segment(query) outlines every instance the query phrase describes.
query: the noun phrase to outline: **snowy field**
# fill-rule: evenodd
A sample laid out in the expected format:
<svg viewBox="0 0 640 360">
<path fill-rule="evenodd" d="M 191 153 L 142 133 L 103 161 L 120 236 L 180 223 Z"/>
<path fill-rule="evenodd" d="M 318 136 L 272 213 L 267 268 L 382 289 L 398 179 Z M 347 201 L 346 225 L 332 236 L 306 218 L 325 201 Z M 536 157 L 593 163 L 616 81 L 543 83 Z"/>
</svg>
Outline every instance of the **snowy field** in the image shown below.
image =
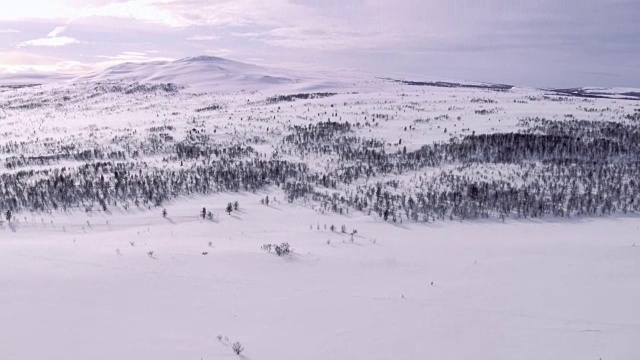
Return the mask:
<svg viewBox="0 0 640 360">
<path fill-rule="evenodd" d="M 362 215 L 344 216 L 320 215 L 304 207 L 277 203 L 266 206 L 259 203 L 259 196 L 222 194 L 169 206 L 166 220 L 157 212 L 87 216 L 81 215 L 27 216 L 9 230 L 5 224 L 0 257 L 0 359 L 234 359 L 226 340 L 242 342 L 248 359 L 624 359 L 637 359 L 640 352 L 640 313 L 636 307 L 640 298 L 640 222 L 634 218 L 569 221 L 525 221 L 504 223 L 460 223 L 391 225 Z M 262 243 L 290 242 L 296 255 L 283 259 L 260 249 Z M 203 205 L 217 209 L 219 222 L 198 219 L 193 210 Z M 340 224 L 359 231 L 352 244 L 349 235 L 324 230 L 324 224 Z M 242 211 L 228 216 L 219 204 L 238 198 Z"/>
<path fill-rule="evenodd" d="M 450 158 L 436 166 L 377 168 L 370 175 L 337 179 L 363 162 L 343 160 L 345 141 L 376 144 L 362 152 L 398 162 L 427 145 L 453 143 L 472 135 L 548 131 L 535 117 L 557 122 L 574 120 L 597 127 L 600 122 L 634 128 L 640 117 L 640 102 L 627 99 L 563 96 L 542 90 L 519 88 L 502 91 L 470 87 L 414 86 L 381 79 L 312 78 L 276 71 L 267 76 L 261 68 L 206 57 L 171 63 L 122 66 L 70 82 L 23 88 L 3 88 L 0 94 L 0 231 L 0 360 L 235 359 L 232 344 L 239 341 L 244 347 L 241 358 L 253 360 L 313 359 L 546 359 L 640 360 L 640 221 L 634 208 L 636 202 L 634 172 L 615 173 L 621 186 L 599 193 L 601 182 L 593 189 L 595 205 L 572 205 L 580 212 L 551 216 L 546 208 L 533 216 L 520 209 L 476 219 L 463 219 L 451 208 L 442 219 L 406 204 L 437 179 L 446 188 L 446 179 L 465 176 L 480 183 L 499 179 L 520 188 L 557 166 L 526 158 L 525 165 L 502 161 L 473 163 Z M 349 131 L 312 146 L 293 142 L 287 135 L 308 136 L 302 128 L 323 122 L 350 123 Z M 309 168 L 284 167 L 296 175 L 243 175 L 243 188 L 226 179 L 250 160 L 254 164 L 304 164 Z M 156 174 L 199 175 L 173 188 L 148 179 Z M 381 202 L 384 195 L 390 211 L 349 199 L 354 193 Z M 263 249 L 263 245 L 289 243 L 294 252 L 284 257 Z M 286 183 L 308 181 L 317 193 L 296 194 Z M 225 164 L 208 187 L 203 186 L 202 170 Z M 146 181 L 156 187 L 131 197 L 121 194 Z M 483 193 L 475 185 L 462 193 L 471 204 Z M 133 83 L 124 73 L 143 83 L 176 83 L 159 89 Z M 228 212 L 227 204 L 238 202 L 238 208 Z M 277 96 L 312 93 L 288 99 Z M 615 98 L 613 90 L 597 90 Z M 209 78 L 199 77 L 209 72 L 219 74 Z M 170 196 L 156 195 L 162 187 Z M 388 205 L 395 194 L 398 205 Z"/>
</svg>

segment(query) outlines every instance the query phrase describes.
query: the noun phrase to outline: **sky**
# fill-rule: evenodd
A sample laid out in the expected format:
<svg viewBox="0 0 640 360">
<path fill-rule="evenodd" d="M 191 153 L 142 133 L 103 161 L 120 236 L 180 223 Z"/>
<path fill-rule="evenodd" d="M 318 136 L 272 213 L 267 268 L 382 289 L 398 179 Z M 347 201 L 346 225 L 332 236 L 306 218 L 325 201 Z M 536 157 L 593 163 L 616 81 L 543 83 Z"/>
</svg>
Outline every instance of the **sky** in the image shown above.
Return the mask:
<svg viewBox="0 0 640 360">
<path fill-rule="evenodd" d="M 0 5 L 0 73 L 56 72 L 61 73 L 87 72 L 130 61 L 172 60 L 190 56 L 211 55 L 261 65 L 323 70 L 340 69 L 383 75 L 419 76 L 481 81 L 540 87 L 609 86 L 640 87 L 640 0 L 264 0 L 20 0 Z"/>
</svg>

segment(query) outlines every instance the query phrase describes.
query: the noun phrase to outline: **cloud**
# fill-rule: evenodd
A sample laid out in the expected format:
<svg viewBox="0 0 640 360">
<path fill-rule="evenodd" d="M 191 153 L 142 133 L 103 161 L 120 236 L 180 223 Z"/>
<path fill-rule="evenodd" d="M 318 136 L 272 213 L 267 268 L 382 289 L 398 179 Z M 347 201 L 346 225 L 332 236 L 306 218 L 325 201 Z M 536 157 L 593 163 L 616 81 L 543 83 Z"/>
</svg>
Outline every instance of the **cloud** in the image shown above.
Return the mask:
<svg viewBox="0 0 640 360">
<path fill-rule="evenodd" d="M 62 33 L 67 29 L 67 26 L 58 26 L 50 32 L 47 36 L 48 37 L 56 37 Z"/>
<path fill-rule="evenodd" d="M 67 30 L 67 26 L 58 26 L 48 33 L 45 38 L 42 38 L 25 41 L 19 44 L 18 47 L 38 46 L 43 47 L 60 47 L 72 44 L 81 43 L 76 39 L 71 37 L 63 36 L 58 36 Z"/>
<path fill-rule="evenodd" d="M 65 46 L 83 42 L 81 59 L 86 62 L 125 61 L 153 58 L 196 56 L 209 50 L 220 56 L 231 54 L 238 60 L 264 59 L 263 63 L 313 63 L 334 68 L 355 68 L 373 72 L 428 72 L 432 75 L 473 79 L 482 76 L 485 81 L 511 82 L 530 84 L 599 80 L 595 75 L 613 69 L 624 75 L 618 82 L 640 83 L 640 66 L 633 61 L 640 55 L 640 29 L 637 25 L 640 11 L 637 0 L 538 0 L 531 2 L 496 0 L 477 1 L 469 0 L 349 0 L 69 0 L 22 0 L 0 12 L 0 24 L 19 22 L 21 31 L 28 35 L 19 46 L 40 54 L 65 52 L 69 58 L 80 55 L 74 53 L 80 46 Z M 16 48 L 14 36 L 0 36 L 0 48 Z M 124 51 L 152 49 L 160 53 L 135 56 Z M 32 34 L 44 24 L 52 25 L 48 36 Z M 112 56 L 107 60 L 96 55 Z"/>
<path fill-rule="evenodd" d="M 70 60 L 54 56 L 46 56 L 34 54 L 22 51 L 8 51 L 6 52 L 0 52 L 0 73 L 32 73 L 36 72 L 53 73 L 77 73 L 86 71 L 92 68 L 92 64 L 87 64 L 77 61 Z"/>
<path fill-rule="evenodd" d="M 275 46 L 313 50 L 314 49 L 320 49 L 334 51 L 346 49 L 372 49 L 379 48 L 382 44 L 387 43 L 389 38 L 375 32 L 353 31 L 335 28 L 329 29 L 321 28 L 308 27 L 290 27 L 276 28 L 264 34 L 262 41 Z"/>
<path fill-rule="evenodd" d="M 36 39 L 25 41 L 19 44 L 18 47 L 38 46 L 43 47 L 60 47 L 72 44 L 81 43 L 76 39 L 71 37 L 67 37 L 63 36 L 64 37 L 48 37 Z"/>
<path fill-rule="evenodd" d="M 130 19 L 151 23 L 155 23 L 177 28 L 184 27 L 191 25 L 189 21 L 178 14 L 174 13 L 163 8 L 161 5 L 176 2 L 173 0 L 132 0 L 124 2 L 118 2 L 110 3 L 106 5 L 98 7 L 90 7 L 82 9 L 78 17 L 112 17 Z"/>
<path fill-rule="evenodd" d="M 187 39 L 187 40 L 194 41 L 211 41 L 220 39 L 220 37 L 215 35 L 208 35 L 210 36 L 204 35 L 196 35 L 188 38 Z"/>
<path fill-rule="evenodd" d="M 283 10 L 282 4 L 288 2 L 284 0 L 259 1 L 253 0 L 214 0 L 210 1 L 198 0 L 187 0 L 183 1 L 166 1 L 162 3 L 158 3 L 154 5 L 157 9 L 171 13 L 177 19 L 186 25 L 195 26 L 216 26 L 220 27 L 229 26 L 253 26 L 257 24 L 272 24 L 278 20 L 273 17 L 278 17 L 284 15 L 281 10 Z"/>
<path fill-rule="evenodd" d="M 154 53 L 158 53 L 158 51 L 150 51 L 146 52 L 134 51 L 124 51 L 119 54 L 115 55 L 100 55 L 96 57 L 100 58 L 113 60 L 132 61 L 148 61 L 152 58 L 147 54 Z"/>
<path fill-rule="evenodd" d="M 244 38 L 248 38 L 255 39 L 264 37 L 267 33 L 268 32 L 231 32 L 231 36 Z"/>
<path fill-rule="evenodd" d="M 96 68 L 105 68 L 113 66 L 118 64 L 125 63 L 136 63 L 158 61 L 172 61 L 176 59 L 171 57 L 154 56 L 148 55 L 158 53 L 153 51 L 148 52 L 125 51 L 121 53 L 116 55 L 100 55 L 96 58 L 101 59 L 95 65 Z"/>
<path fill-rule="evenodd" d="M 173 27 L 182 27 L 191 23 L 179 15 L 161 8 L 165 4 L 176 2 L 176 0 L 130 0 L 126 1 L 116 0 L 111 1 L 107 0 L 94 1 L 74 0 L 20 0 L 5 8 L 0 13 L 0 21 L 16 21 L 35 20 L 66 21 L 75 19 L 97 17 L 111 17 L 138 20 L 144 22 L 161 24 Z"/>
<path fill-rule="evenodd" d="M 222 48 L 220 49 L 215 49 L 207 50 L 206 52 L 214 56 L 221 57 L 227 57 L 235 53 L 234 52 L 234 51 L 230 49 Z"/>
<path fill-rule="evenodd" d="M 19 30 L 11 29 L 0 29 L 0 34 L 13 33 L 17 33 L 21 32 Z"/>
</svg>

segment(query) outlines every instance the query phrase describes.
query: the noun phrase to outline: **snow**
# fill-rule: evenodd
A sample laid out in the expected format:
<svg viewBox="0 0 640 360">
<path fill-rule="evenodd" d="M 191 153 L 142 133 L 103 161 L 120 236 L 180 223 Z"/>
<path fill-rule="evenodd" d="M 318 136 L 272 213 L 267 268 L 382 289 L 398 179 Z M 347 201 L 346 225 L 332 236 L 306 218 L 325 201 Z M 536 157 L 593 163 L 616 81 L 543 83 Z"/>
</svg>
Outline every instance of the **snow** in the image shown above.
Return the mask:
<svg viewBox="0 0 640 360">
<path fill-rule="evenodd" d="M 137 81 L 143 83 L 173 83 L 185 86 L 191 91 L 198 92 L 222 92 L 248 90 L 247 91 L 279 88 L 307 90 L 314 89 L 319 90 L 332 86 L 332 82 L 322 79 L 311 77 L 287 70 L 267 68 L 212 56 L 200 56 L 171 61 L 161 61 L 142 63 L 125 63 L 91 74 L 78 77 L 72 80 L 73 82 L 119 80 Z"/>
<path fill-rule="evenodd" d="M 51 73 L 0 73 L 0 86 L 30 85 L 35 84 L 39 85 L 42 84 L 54 84 L 59 83 L 73 79 L 75 76 L 71 75 Z"/>
<path fill-rule="evenodd" d="M 321 212 L 314 203 L 286 203 L 280 189 L 270 188 L 254 193 L 224 193 L 208 196 L 183 196 L 165 205 L 169 216 L 162 218 L 162 208 L 110 208 L 108 213 L 81 211 L 42 213 L 21 212 L 0 225 L 0 359 L 98 360 L 127 359 L 236 359 L 230 344 L 239 340 L 244 346 L 243 358 L 256 360 L 313 359 L 506 359 L 596 359 L 636 360 L 640 358 L 640 222 L 637 217 L 488 221 L 463 222 L 393 223 L 357 212 L 341 215 Z M 199 127 L 218 145 L 240 144 L 256 137 L 256 152 L 269 157 L 292 126 L 328 120 L 371 125 L 353 128 L 356 135 L 385 141 L 388 153 L 476 133 L 519 131 L 518 120 L 532 116 L 560 120 L 571 114 L 577 119 L 621 122 L 638 107 L 637 102 L 546 96 L 546 91 L 523 88 L 500 92 L 479 89 L 409 86 L 378 79 L 300 73 L 255 66 L 213 57 L 195 57 L 176 61 L 121 65 L 72 80 L 30 88 L 10 89 L 0 92 L 0 146 L 19 145 L 25 157 L 60 154 L 58 142 L 88 149 L 122 150 L 145 143 L 152 127 L 171 126 L 166 132 L 179 141 L 192 128 Z M 159 92 L 128 94 L 98 89 L 100 84 L 130 85 L 131 80 L 143 83 L 175 83 L 186 88 L 175 95 Z M 398 174 L 399 188 L 410 191 L 420 183 L 416 178 L 463 170 L 446 167 Z M 332 97 L 269 104 L 266 99 L 274 95 L 292 94 L 303 91 L 336 91 Z M 44 166 L 5 167 L 6 154 L 0 154 L 0 174 L 33 169 L 79 166 L 82 162 L 70 159 Z M 280 257 L 261 249 L 262 244 L 288 242 L 295 250 L 291 257 Z M 157 156 L 142 156 L 133 160 L 137 166 L 180 167 Z M 300 159 L 319 169 L 340 167 L 335 158 L 318 156 Z M 464 169 L 486 178 L 508 170 L 507 164 Z M 199 218 L 203 206 L 216 215 L 213 221 Z M 226 214 L 225 205 L 238 200 L 241 210 Z M 358 229 L 354 239 L 339 231 L 343 223 L 349 232 Z M 219 110 L 196 112 L 217 103 Z M 260 202 L 267 194 L 272 200 L 268 207 Z M 495 112 L 486 116 L 475 112 L 483 109 Z M 478 98 L 496 101 L 491 103 L 473 102 Z M 389 116 L 373 121 L 374 114 Z"/>
<path fill-rule="evenodd" d="M 613 88 L 593 87 L 580 87 L 582 88 L 551 90 L 556 91 L 560 94 L 570 94 L 579 96 L 607 98 L 625 100 L 640 100 L 640 88 L 618 87 Z"/>
<path fill-rule="evenodd" d="M 583 87 L 581 89 L 587 92 L 601 93 L 612 94 L 636 93 L 640 92 L 640 88 L 618 87 L 611 88 L 595 87 Z"/>
<path fill-rule="evenodd" d="M 247 359 L 424 359 L 539 359 L 593 358 L 636 359 L 640 351 L 637 339 L 640 335 L 639 290 L 640 276 L 637 218 L 595 219 L 568 222 L 444 223 L 432 225 L 400 224 L 394 226 L 359 214 L 350 216 L 321 215 L 308 208 L 281 203 L 268 206 L 259 204 L 260 194 L 225 194 L 208 198 L 184 199 L 168 207 L 167 220 L 157 210 L 105 215 L 26 215 L 10 227 L 4 224 L 0 260 L 0 359 L 118 359 L 235 358 L 231 350 L 216 338 L 218 334 L 245 345 Z M 292 258 L 281 258 L 260 249 L 261 244 L 286 242 L 296 250 Z M 324 230 L 324 224 L 344 224 L 359 231 L 353 244 L 347 235 Z M 198 219 L 198 210 L 203 206 L 216 211 L 219 222 Z M 239 199 L 242 211 L 227 216 L 221 204 Z"/>
</svg>

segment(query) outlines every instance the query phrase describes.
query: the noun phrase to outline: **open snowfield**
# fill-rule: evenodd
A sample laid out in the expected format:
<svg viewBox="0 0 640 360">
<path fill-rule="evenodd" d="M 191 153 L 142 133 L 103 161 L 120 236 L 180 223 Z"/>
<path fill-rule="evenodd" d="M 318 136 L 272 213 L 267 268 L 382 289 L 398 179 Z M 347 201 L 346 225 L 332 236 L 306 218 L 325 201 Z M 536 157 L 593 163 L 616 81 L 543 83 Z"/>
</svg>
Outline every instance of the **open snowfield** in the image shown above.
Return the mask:
<svg viewBox="0 0 640 360">
<path fill-rule="evenodd" d="M 247 359 L 637 359 L 640 352 L 640 313 L 637 307 L 640 296 L 640 223 L 637 218 L 593 219 L 566 222 L 530 221 L 499 223 L 388 224 L 362 215 L 345 216 L 321 215 L 308 208 L 281 203 L 261 205 L 258 195 L 223 194 L 211 197 L 187 200 L 167 207 L 169 216 L 164 220 L 157 211 L 106 215 L 25 215 L 10 228 L 2 227 L 2 251 L 0 255 L 0 359 L 231 359 L 235 357 L 225 340 L 243 342 Z M 292 258 L 281 258 L 260 249 L 261 244 L 286 242 L 296 250 Z M 349 235 L 324 230 L 324 225 L 334 223 L 359 230 L 352 244 Z M 194 213 L 204 204 L 220 214 L 217 223 L 199 219 Z M 239 198 L 242 211 L 228 216 L 219 204 Z"/>
<path fill-rule="evenodd" d="M 635 360 L 640 359 L 640 196 L 636 162 L 640 102 L 615 95 L 636 90 L 596 89 L 611 98 L 589 98 L 525 88 L 496 89 L 473 83 L 416 86 L 390 80 L 303 76 L 202 56 L 173 62 L 120 66 L 71 81 L 32 87 L 4 88 L 0 91 L 0 334 L 0 360 L 183 360 L 236 359 L 230 345 L 239 341 L 245 348 L 240 357 L 249 360 L 319 359 Z M 493 134 L 515 134 L 528 145 L 468 152 L 460 143 L 476 150 Z M 281 257 L 262 245 L 289 243 L 294 253 Z M 552 142 L 568 141 L 569 146 L 546 151 Z M 601 160 L 590 150 L 603 148 L 608 154 Z M 227 213 L 227 204 L 238 201 L 239 209 Z M 497 199 L 516 199 L 504 208 Z"/>
</svg>

